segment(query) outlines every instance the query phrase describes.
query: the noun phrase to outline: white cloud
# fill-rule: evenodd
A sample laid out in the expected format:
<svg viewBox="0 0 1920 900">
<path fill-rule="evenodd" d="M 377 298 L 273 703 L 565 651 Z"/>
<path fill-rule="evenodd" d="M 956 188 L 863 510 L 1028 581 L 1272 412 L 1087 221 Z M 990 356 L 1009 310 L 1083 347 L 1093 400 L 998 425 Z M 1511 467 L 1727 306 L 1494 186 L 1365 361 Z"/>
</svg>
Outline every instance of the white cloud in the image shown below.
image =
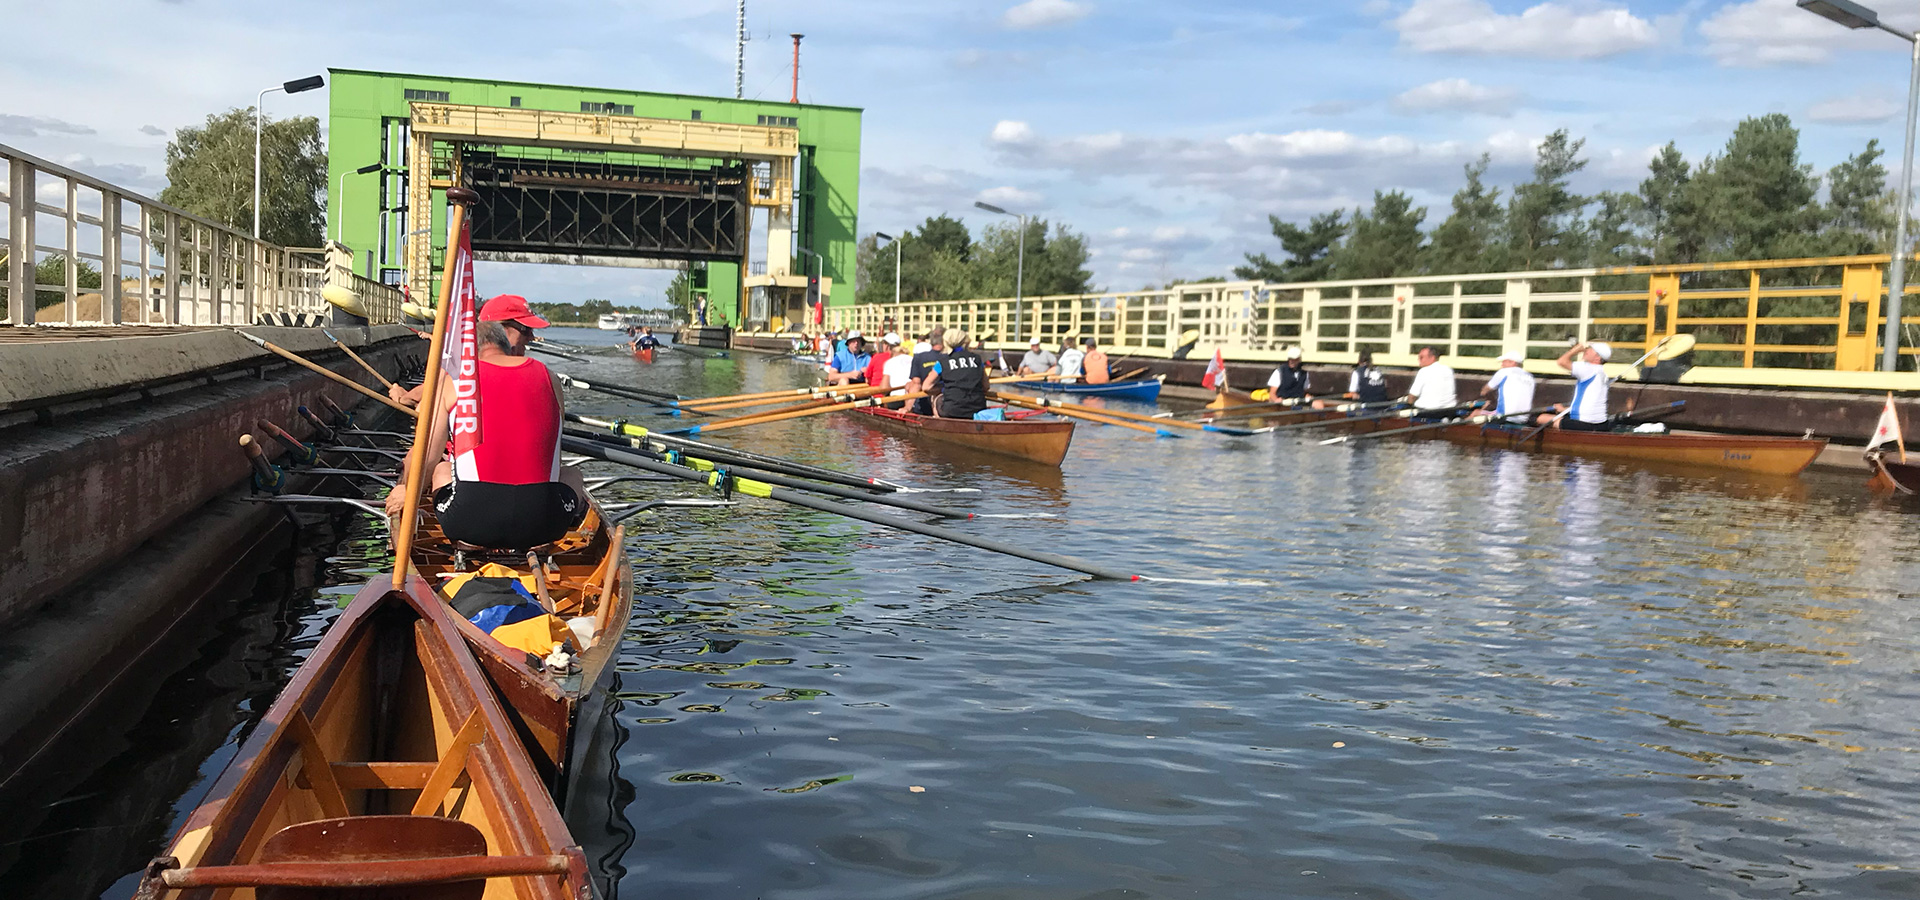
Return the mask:
<svg viewBox="0 0 1920 900">
<path fill-rule="evenodd" d="M 1807 111 L 1806 118 L 1815 122 L 1834 124 L 1854 124 L 1886 122 L 1903 113 L 1902 105 L 1895 100 L 1882 96 L 1851 95 L 1831 98 L 1812 105 Z"/>
<path fill-rule="evenodd" d="M 1785 64 L 1802 64 L 1824 62 L 1840 49 L 1887 50 L 1899 45 L 1890 43 L 1885 35 L 1854 31 L 1810 13 L 1785 0 L 1752 0 L 1723 6 L 1699 25 L 1699 32 L 1708 40 L 1706 50 L 1720 65 L 1754 67 Z M 1886 17 L 1910 25 L 1911 15 Z"/>
<path fill-rule="evenodd" d="M 95 133 L 93 128 L 47 117 L 0 114 L 0 135 L 19 137 L 37 137 L 55 135 L 90 135 Z"/>
<path fill-rule="evenodd" d="M 1520 98 L 1520 94 L 1516 89 L 1478 85 L 1460 77 L 1432 82 L 1416 87 L 1397 96 L 1392 102 L 1393 108 L 1403 113 L 1416 114 L 1448 112 L 1473 112 L 1501 116 L 1511 115 Z"/>
<path fill-rule="evenodd" d="M 990 140 L 996 144 L 1016 145 L 1030 142 L 1033 137 L 1033 132 L 1030 126 L 1026 122 L 1014 120 L 1002 120 L 997 122 L 990 135 Z"/>
<path fill-rule="evenodd" d="M 1418 52 L 1584 59 L 1596 59 L 1651 47 L 1659 41 L 1659 30 L 1652 21 L 1636 16 L 1624 7 L 1606 7 L 1560 2 L 1543 2 L 1516 15 L 1499 14 L 1486 0 L 1414 0 L 1412 6 L 1389 23 L 1400 35 L 1401 45 Z"/>
<path fill-rule="evenodd" d="M 1072 23 L 1086 17 L 1092 10 L 1092 4 L 1073 0 L 1029 0 L 1010 8 L 1002 16 L 1002 24 L 1007 28 L 1023 30 L 1053 27 Z"/>
<path fill-rule="evenodd" d="M 1044 202 L 1044 197 L 1038 193 L 1011 186 L 997 186 L 982 191 L 976 196 L 978 200 L 995 206 L 1012 207 L 1013 211 L 1031 213 L 1033 209 Z"/>
<path fill-rule="evenodd" d="M 164 136 L 169 133 L 164 129 L 150 124 L 144 125 L 139 129 L 140 133 L 152 136 Z"/>
</svg>

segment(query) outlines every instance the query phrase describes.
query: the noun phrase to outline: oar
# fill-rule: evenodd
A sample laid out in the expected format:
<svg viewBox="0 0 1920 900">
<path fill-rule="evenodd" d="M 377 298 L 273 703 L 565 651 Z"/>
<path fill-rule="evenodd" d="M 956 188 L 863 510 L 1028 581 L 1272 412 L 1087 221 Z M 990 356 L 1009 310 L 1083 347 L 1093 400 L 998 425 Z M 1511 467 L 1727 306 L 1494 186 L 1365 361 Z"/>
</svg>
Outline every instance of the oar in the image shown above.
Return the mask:
<svg viewBox="0 0 1920 900">
<path fill-rule="evenodd" d="M 369 388 L 263 339 L 235 328 L 234 333 L 273 353 L 377 401 L 402 412 L 413 413 L 411 409 L 390 399 L 387 395 L 374 391 Z"/>
<path fill-rule="evenodd" d="M 1366 433 L 1345 435 L 1320 441 L 1320 446 L 1346 442 L 1403 435 L 1418 432 L 1449 427 L 1456 425 L 1480 425 L 1514 416 L 1529 417 L 1545 412 L 1551 411 L 1553 407 L 1549 406 L 1517 413 L 1499 414 L 1489 412 L 1448 419 L 1441 422 L 1396 429 L 1389 429 Z"/>
<path fill-rule="evenodd" d="M 809 399 L 837 396 L 844 397 L 868 396 L 874 393 L 889 390 L 889 387 L 881 385 L 831 385 L 817 388 L 809 395 Z M 793 397 L 784 397 L 737 401 L 689 408 L 690 411 L 710 413 L 733 409 L 772 405 L 790 402 Z"/>
<path fill-rule="evenodd" d="M 589 358 L 553 349 L 544 345 L 539 341 L 534 341 L 527 346 L 529 350 L 547 355 L 579 362 L 588 363 L 593 361 Z"/>
<path fill-rule="evenodd" d="M 1335 404 L 1316 409 L 1309 403 L 1303 403 L 1292 406 L 1278 407 L 1276 411 L 1267 413 L 1247 412 L 1211 417 L 1214 422 L 1223 419 L 1261 418 L 1286 418 L 1320 412 L 1332 411 L 1345 412 L 1379 410 L 1385 410 L 1402 404 L 1397 400 L 1364 403 L 1354 402 Z"/>
<path fill-rule="evenodd" d="M 916 399 L 928 396 L 925 392 L 916 391 L 901 395 L 890 395 L 860 399 L 847 402 L 768 415 L 744 416 L 691 426 L 676 432 L 689 435 L 700 434 L 747 425 L 762 424 L 770 422 L 880 405 L 891 402 Z"/>
<path fill-rule="evenodd" d="M 972 512 L 952 510 L 920 502 L 827 484 L 809 483 L 771 472 L 744 466 L 722 464 L 683 450 L 673 449 L 662 452 L 633 448 L 636 452 L 658 461 L 703 472 L 732 471 L 769 484 L 845 499 L 871 503 L 945 518 L 970 519 L 976 516 Z M 596 436 L 586 438 L 604 444 L 606 439 Z M 569 437 L 584 437 L 569 432 Z"/>
<path fill-rule="evenodd" d="M 238 438 L 239 444 L 247 458 L 252 472 L 252 486 L 254 490 L 278 494 L 285 488 L 285 473 L 265 459 L 264 452 L 250 434 L 242 434 Z"/>
<path fill-rule="evenodd" d="M 1049 411 L 1063 416 L 1140 431 L 1162 437 L 1178 438 L 1180 435 L 1167 430 L 1107 416 L 1057 407 Z M 1048 408 L 1039 401 L 1015 395 L 1008 395 L 997 392 L 989 392 L 988 397 L 1010 405 L 1033 409 L 1044 410 Z"/>
<path fill-rule="evenodd" d="M 563 445 L 572 452 L 676 477 L 689 482 L 706 484 L 727 491 L 776 500 L 794 505 L 894 528 L 1090 575 L 1101 579 L 1125 581 L 1143 580 L 1141 576 L 1064 556 L 1039 552 L 1018 545 L 965 534 L 903 517 L 881 514 L 858 507 L 824 500 L 771 485 L 718 472 L 701 473 L 682 467 L 654 461 L 637 454 L 573 437 L 562 437 Z"/>
<path fill-rule="evenodd" d="M 670 407 L 680 407 L 684 398 L 677 395 L 658 392 L 626 385 L 592 382 L 562 373 L 555 373 L 564 385 L 579 387 L 583 389 Z"/>
<path fill-rule="evenodd" d="M 1073 411 L 1155 425 L 1169 425 L 1182 428 L 1242 436 L 1256 434 L 1252 430 L 1218 426 L 1105 409 L 1048 398 L 1022 398 L 1023 401 L 1058 411 Z M 994 397 L 999 398 L 1003 396 L 995 392 Z"/>
<path fill-rule="evenodd" d="M 1468 408 L 1472 404 L 1461 404 L 1454 406 L 1430 409 L 1402 408 L 1366 416 L 1334 416 L 1314 421 L 1273 426 L 1269 430 L 1276 432 L 1309 428 L 1372 422 L 1395 418 L 1409 418 L 1425 415 L 1444 415 L 1462 409 Z"/>
<path fill-rule="evenodd" d="M 568 413 L 565 418 L 569 421 L 607 430 L 613 434 L 633 439 L 642 439 L 660 449 L 670 447 L 695 448 L 701 455 L 716 459 L 726 459 L 809 478 L 885 492 L 903 491 L 904 486 L 877 479 L 830 470 L 784 458 L 765 455 L 723 445 L 708 444 L 674 436 L 652 432 L 642 427 L 618 420 L 607 420 Z"/>
<path fill-rule="evenodd" d="M 1111 381 L 1116 381 L 1123 382 L 1132 379 L 1149 371 L 1150 367 L 1141 367 L 1118 376 L 1111 379 Z"/>
<path fill-rule="evenodd" d="M 322 330 L 336 347 L 364 368 L 372 375 L 385 387 L 390 389 L 394 386 L 392 382 L 386 378 L 375 368 L 368 363 L 354 351 L 343 343 L 327 329 Z"/>
<path fill-rule="evenodd" d="M 1206 407 L 1181 413 L 1177 415 L 1194 415 L 1204 418 L 1220 418 L 1222 413 L 1227 413 L 1245 410 L 1266 410 L 1291 408 L 1294 404 L 1278 404 L 1268 401 L 1256 402 L 1258 403 L 1239 404 L 1221 407 Z"/>
</svg>

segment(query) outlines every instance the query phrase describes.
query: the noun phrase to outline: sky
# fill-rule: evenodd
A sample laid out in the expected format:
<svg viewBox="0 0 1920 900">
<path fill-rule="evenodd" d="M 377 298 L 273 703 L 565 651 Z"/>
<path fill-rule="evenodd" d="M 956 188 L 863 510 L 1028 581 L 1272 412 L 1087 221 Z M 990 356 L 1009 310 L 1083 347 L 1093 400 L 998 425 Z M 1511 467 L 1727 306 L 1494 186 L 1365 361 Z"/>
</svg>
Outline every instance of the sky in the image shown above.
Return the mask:
<svg viewBox="0 0 1920 900">
<path fill-rule="evenodd" d="M 859 233 L 896 233 L 944 211 L 978 228 L 997 218 L 971 207 L 979 199 L 1065 224 L 1088 237 L 1096 286 L 1123 289 L 1225 273 L 1247 253 L 1278 251 L 1267 222 L 1369 203 L 1375 189 L 1406 190 L 1440 222 L 1466 163 L 1487 152 L 1496 186 L 1524 180 L 1539 139 L 1559 127 L 1584 140 L 1591 163 L 1576 188 L 1632 190 L 1652 153 L 1671 139 L 1694 162 L 1721 148 L 1740 119 L 1781 111 L 1801 126 L 1804 160 L 1821 172 L 1878 138 L 1896 175 L 1911 48 L 1885 31 L 1850 31 L 1779 0 L 1354 0 L 1172 3 L 1137 0 L 1027 0 L 1023 2 L 748 0 L 745 95 L 778 101 L 789 93 L 791 32 L 802 31 L 801 100 L 864 108 Z M 230 107 L 251 106 L 259 89 L 333 66 L 731 96 L 736 4 L 711 0 L 435 4 L 255 2 L 223 0 L 0 0 L 0 19 L 61 40 L 12 41 L 0 59 L 0 142 L 152 195 L 165 186 L 165 148 L 173 130 Z M 668 275 L 659 271 L 483 264 L 481 289 L 557 301 L 598 297 L 653 306 Z M 327 115 L 325 92 L 268 96 L 268 115 Z M 1895 26 L 1920 27 L 1914 4 L 1878 0 Z"/>
</svg>

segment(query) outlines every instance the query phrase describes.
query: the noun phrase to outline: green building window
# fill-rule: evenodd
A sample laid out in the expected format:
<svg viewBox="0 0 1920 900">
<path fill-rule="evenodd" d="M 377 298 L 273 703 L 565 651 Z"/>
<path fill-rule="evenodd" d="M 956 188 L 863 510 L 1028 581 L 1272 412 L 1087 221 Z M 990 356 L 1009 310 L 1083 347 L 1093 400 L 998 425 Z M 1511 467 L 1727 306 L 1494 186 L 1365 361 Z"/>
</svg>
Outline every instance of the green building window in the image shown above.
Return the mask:
<svg viewBox="0 0 1920 900">
<path fill-rule="evenodd" d="M 415 89 L 404 89 L 404 98 L 409 101 L 417 101 L 445 103 L 450 101 L 450 93 L 446 91 L 439 91 Z"/>
<path fill-rule="evenodd" d="M 510 108 L 520 108 L 522 104 L 522 98 L 519 96 L 510 96 Z"/>
<path fill-rule="evenodd" d="M 610 115 L 625 115 L 630 116 L 634 114 L 634 107 L 630 104 L 625 105 L 610 103 L 582 101 L 580 105 L 582 112 Z"/>
<path fill-rule="evenodd" d="M 797 117 L 760 115 L 757 124 L 764 126 L 797 128 Z"/>
</svg>

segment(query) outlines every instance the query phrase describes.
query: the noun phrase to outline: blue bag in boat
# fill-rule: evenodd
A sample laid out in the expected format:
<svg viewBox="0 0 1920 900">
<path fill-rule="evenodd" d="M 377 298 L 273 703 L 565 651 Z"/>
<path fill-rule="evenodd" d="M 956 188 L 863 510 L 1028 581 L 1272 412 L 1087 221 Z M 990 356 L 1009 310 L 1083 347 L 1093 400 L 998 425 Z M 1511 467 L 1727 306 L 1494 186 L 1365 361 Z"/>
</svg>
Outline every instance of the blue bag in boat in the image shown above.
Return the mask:
<svg viewBox="0 0 1920 900">
<path fill-rule="evenodd" d="M 974 414 L 972 418 L 977 421 L 1005 421 L 1004 412 L 1004 407 L 991 407 L 979 411 Z"/>
</svg>

